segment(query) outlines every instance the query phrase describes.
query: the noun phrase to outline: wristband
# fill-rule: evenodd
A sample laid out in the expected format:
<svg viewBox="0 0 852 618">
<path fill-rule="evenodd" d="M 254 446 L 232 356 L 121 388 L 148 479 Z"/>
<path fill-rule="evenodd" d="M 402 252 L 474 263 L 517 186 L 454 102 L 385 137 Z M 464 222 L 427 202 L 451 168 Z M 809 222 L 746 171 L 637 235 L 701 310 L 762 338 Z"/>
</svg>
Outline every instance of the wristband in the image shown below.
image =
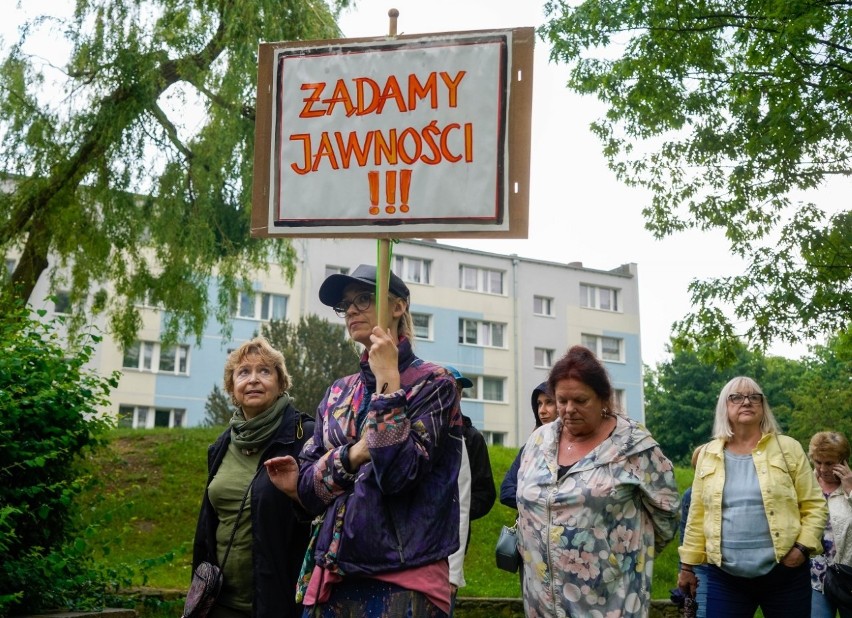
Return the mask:
<svg viewBox="0 0 852 618">
<path fill-rule="evenodd" d="M 799 542 L 794 542 L 793 547 L 797 548 L 804 555 L 806 559 L 809 559 L 810 555 L 810 550 Z"/>
<path fill-rule="evenodd" d="M 681 566 L 681 571 L 689 572 L 694 574 L 694 570 L 690 567 L 691 568 L 684 567 L 686 566 Z"/>
</svg>

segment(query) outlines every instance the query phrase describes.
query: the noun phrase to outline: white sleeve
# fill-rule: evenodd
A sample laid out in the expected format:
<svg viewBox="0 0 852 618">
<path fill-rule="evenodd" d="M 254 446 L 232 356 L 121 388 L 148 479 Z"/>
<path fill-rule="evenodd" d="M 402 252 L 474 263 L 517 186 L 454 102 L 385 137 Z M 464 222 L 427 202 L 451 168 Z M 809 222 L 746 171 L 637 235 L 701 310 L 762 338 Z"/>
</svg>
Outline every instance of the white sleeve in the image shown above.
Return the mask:
<svg viewBox="0 0 852 618">
<path fill-rule="evenodd" d="M 458 488 L 460 508 L 459 537 L 460 544 L 459 549 L 448 558 L 449 564 L 449 575 L 450 583 L 458 588 L 465 586 L 463 567 L 469 524 L 471 480 L 471 472 L 466 445 L 462 443 L 462 458 L 458 478 Z"/>
</svg>

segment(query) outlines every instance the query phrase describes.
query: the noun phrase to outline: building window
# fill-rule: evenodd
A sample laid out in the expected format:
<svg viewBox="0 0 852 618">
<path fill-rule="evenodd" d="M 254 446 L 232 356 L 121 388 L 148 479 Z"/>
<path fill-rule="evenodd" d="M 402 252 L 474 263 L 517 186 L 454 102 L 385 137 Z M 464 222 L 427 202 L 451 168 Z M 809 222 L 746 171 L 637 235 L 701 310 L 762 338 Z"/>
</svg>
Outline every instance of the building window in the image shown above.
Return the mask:
<svg viewBox="0 0 852 618">
<path fill-rule="evenodd" d="M 349 275 L 349 268 L 340 266 L 326 265 L 325 268 L 325 278 L 333 274 L 338 274 Z"/>
<path fill-rule="evenodd" d="M 158 373 L 168 373 L 178 375 L 189 375 L 189 345 L 163 346 L 158 342 L 138 341 L 124 350 L 123 368 L 141 371 L 153 371 L 153 367 L 157 367 Z"/>
<path fill-rule="evenodd" d="M 459 269 L 459 285 L 460 289 L 499 295 L 504 295 L 504 272 L 500 271 L 476 267 L 462 265 Z"/>
<path fill-rule="evenodd" d="M 626 394 L 624 389 L 614 389 L 614 396 L 615 404 L 616 408 L 625 414 L 627 414 Z"/>
<path fill-rule="evenodd" d="M 534 296 L 534 304 L 533 311 L 535 315 L 552 316 L 554 315 L 553 300 L 552 298 L 539 296 Z"/>
<path fill-rule="evenodd" d="M 119 408 L 118 421 L 118 427 L 140 428 L 163 427 L 169 428 L 178 427 L 184 427 L 186 419 L 186 412 L 184 409 L 164 408 L 157 408 L 152 411 L 150 407 L 144 406 L 121 405 Z"/>
<path fill-rule="evenodd" d="M 284 320 L 286 317 L 286 313 L 288 297 L 284 295 L 264 293 L 261 296 L 261 320 Z"/>
<path fill-rule="evenodd" d="M 248 293 L 242 292 L 240 296 L 237 314 L 237 317 L 250 318 L 255 318 L 255 307 L 256 293 Z"/>
<path fill-rule="evenodd" d="M 286 319 L 288 297 L 284 295 L 267 293 L 253 292 L 251 293 L 241 293 L 236 313 L 237 317 L 267 321 L 272 320 L 281 320 Z"/>
<path fill-rule="evenodd" d="M 482 382 L 483 386 L 482 393 L 482 398 L 485 401 L 500 402 L 505 402 L 504 389 L 505 380 L 501 378 L 487 377 L 482 377 Z"/>
<path fill-rule="evenodd" d="M 463 318 L 459 320 L 459 343 L 478 346 L 504 348 L 506 347 L 505 338 L 506 324 L 502 323 L 473 320 Z"/>
<path fill-rule="evenodd" d="M 117 421 L 117 426 L 120 428 L 133 428 L 134 416 L 135 409 L 131 406 L 127 406 L 121 405 L 119 409 Z"/>
<path fill-rule="evenodd" d="M 585 284 L 580 284 L 580 303 L 582 307 L 616 312 L 620 311 L 619 302 L 620 290 L 613 288 L 602 287 Z"/>
<path fill-rule="evenodd" d="M 430 340 L 433 338 L 432 331 L 432 316 L 428 314 L 418 313 L 412 313 L 412 317 L 414 329 L 414 334 L 416 338 Z"/>
<path fill-rule="evenodd" d="M 142 371 L 152 371 L 152 364 L 154 344 L 150 342 L 142 342 L 138 341 L 124 350 L 123 368 L 130 369 L 136 369 Z"/>
<path fill-rule="evenodd" d="M 403 281 L 428 285 L 432 283 L 431 276 L 431 260 L 394 255 L 394 271 Z"/>
<path fill-rule="evenodd" d="M 502 446 L 505 444 L 505 438 L 506 434 L 502 432 L 483 431 L 482 434 L 487 444 L 491 445 L 495 445 Z"/>
<path fill-rule="evenodd" d="M 72 309 L 71 306 L 70 295 L 68 291 L 57 291 L 53 294 L 54 308 L 54 314 L 64 314 L 66 315 L 71 314 Z"/>
<path fill-rule="evenodd" d="M 553 364 L 555 352 L 553 349 L 541 348 L 536 347 L 534 350 L 534 366 L 542 368 L 550 368 Z"/>
<path fill-rule="evenodd" d="M 463 390 L 462 397 L 466 399 L 499 403 L 505 403 L 505 378 L 488 376 L 474 376 L 466 373 L 466 375 L 474 385 Z"/>
<path fill-rule="evenodd" d="M 583 334 L 581 337 L 581 343 L 590 349 L 601 359 L 606 361 L 623 362 L 624 357 L 623 352 L 623 340 L 618 338 Z"/>
<path fill-rule="evenodd" d="M 159 372 L 164 373 L 173 373 L 181 375 L 188 375 L 188 366 L 189 346 L 185 345 L 162 347 L 159 356 Z"/>
</svg>

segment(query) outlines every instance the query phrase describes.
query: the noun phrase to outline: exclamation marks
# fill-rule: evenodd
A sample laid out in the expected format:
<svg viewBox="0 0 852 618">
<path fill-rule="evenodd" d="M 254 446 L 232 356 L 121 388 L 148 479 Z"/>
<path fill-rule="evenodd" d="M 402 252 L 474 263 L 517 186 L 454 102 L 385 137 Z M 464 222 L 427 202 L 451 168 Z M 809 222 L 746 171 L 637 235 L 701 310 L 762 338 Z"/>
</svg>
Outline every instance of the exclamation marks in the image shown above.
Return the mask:
<svg viewBox="0 0 852 618">
<path fill-rule="evenodd" d="M 378 206 L 379 194 L 379 172 L 375 171 L 370 171 L 368 174 L 369 192 L 371 205 L 368 212 L 372 215 L 378 215 L 380 211 Z"/>
<path fill-rule="evenodd" d="M 401 212 L 406 213 L 410 210 L 408 204 L 412 171 L 409 169 L 404 169 L 400 171 L 400 194 L 401 204 L 400 208 Z"/>
<path fill-rule="evenodd" d="M 386 200 L 385 211 L 388 215 L 396 213 L 397 186 L 397 180 L 399 180 L 399 191 L 400 203 L 399 210 L 403 213 L 410 212 L 409 201 L 412 170 L 404 169 L 399 171 L 391 170 L 385 172 L 385 196 Z M 380 190 L 380 172 L 371 170 L 368 174 L 368 183 L 370 204 L 369 213 L 374 216 L 380 214 L 379 200 Z"/>
<path fill-rule="evenodd" d="M 395 203 L 396 199 L 396 189 L 397 171 L 386 171 L 386 199 L 387 203 L 385 210 L 387 214 L 394 214 L 396 211 Z"/>
</svg>

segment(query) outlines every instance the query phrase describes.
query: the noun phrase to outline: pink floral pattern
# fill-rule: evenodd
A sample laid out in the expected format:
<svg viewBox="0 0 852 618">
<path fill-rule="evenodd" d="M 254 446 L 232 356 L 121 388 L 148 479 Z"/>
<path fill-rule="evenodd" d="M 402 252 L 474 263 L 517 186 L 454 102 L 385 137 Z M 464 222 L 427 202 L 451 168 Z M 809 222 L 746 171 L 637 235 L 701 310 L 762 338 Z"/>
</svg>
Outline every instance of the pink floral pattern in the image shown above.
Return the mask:
<svg viewBox="0 0 852 618">
<path fill-rule="evenodd" d="M 518 477 L 519 543 L 524 562 L 524 604 L 527 617 L 581 616 L 585 618 L 635 618 L 648 616 L 654 556 L 676 535 L 679 514 L 679 501 L 671 463 L 647 431 L 635 422 L 619 417 L 614 433 L 560 478 L 556 455 L 561 420 L 536 429 L 525 446 Z"/>
</svg>

